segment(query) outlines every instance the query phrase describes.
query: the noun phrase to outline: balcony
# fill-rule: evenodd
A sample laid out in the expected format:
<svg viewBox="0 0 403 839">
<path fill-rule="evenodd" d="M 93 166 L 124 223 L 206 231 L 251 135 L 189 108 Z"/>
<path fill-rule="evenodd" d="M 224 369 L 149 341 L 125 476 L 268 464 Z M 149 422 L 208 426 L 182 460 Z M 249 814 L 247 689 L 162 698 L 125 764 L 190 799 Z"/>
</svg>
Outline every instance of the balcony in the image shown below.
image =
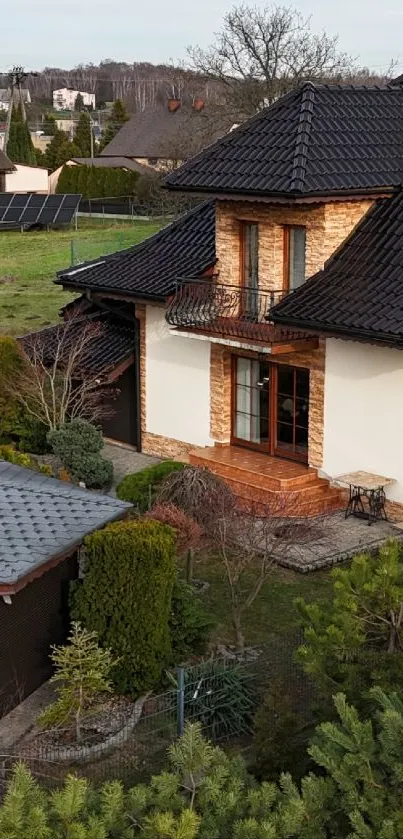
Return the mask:
<svg viewBox="0 0 403 839">
<path fill-rule="evenodd" d="M 169 303 L 166 313 L 166 319 L 169 325 L 183 331 L 203 334 L 238 343 L 246 341 L 253 344 L 278 345 L 292 344 L 298 341 L 298 350 L 302 341 L 304 345 L 308 342 L 310 347 L 317 347 L 317 339 L 298 331 L 274 325 L 270 318 L 271 309 L 289 292 L 282 290 L 261 291 L 253 288 L 233 286 L 217 283 L 214 279 L 206 281 L 184 281 L 179 284 L 176 293 Z"/>
</svg>

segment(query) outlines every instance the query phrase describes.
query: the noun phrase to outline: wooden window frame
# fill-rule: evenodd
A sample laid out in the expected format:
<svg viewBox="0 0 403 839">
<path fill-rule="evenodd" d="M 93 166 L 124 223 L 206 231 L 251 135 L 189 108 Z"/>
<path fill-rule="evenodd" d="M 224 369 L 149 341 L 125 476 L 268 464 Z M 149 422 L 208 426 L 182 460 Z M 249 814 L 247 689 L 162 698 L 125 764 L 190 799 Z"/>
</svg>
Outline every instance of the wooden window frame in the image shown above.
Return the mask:
<svg viewBox="0 0 403 839">
<path fill-rule="evenodd" d="M 290 291 L 291 269 L 291 264 L 290 260 L 291 252 L 290 239 L 291 230 L 300 229 L 304 229 L 305 233 L 305 244 L 306 242 L 306 225 L 283 225 L 283 291 Z M 305 260 L 305 269 L 306 267 L 306 258 Z"/>
<path fill-rule="evenodd" d="M 237 361 L 239 357 L 248 358 L 252 360 L 259 360 L 253 354 L 233 353 L 231 359 L 231 427 L 230 444 L 253 450 L 276 457 L 297 462 L 308 463 L 308 447 L 305 453 L 293 451 L 292 453 L 278 445 L 277 436 L 277 427 L 278 371 L 280 363 L 268 361 L 270 373 L 270 386 L 268 409 L 268 427 L 269 441 L 267 445 L 249 441 L 236 437 L 235 433 L 236 411 L 236 391 L 237 381 L 236 377 Z M 291 368 L 294 374 L 293 391 L 293 401 L 296 401 L 296 374 L 298 370 L 306 370 L 310 379 L 311 369 L 296 365 L 283 365 Z M 293 441 L 295 438 L 296 421 L 294 417 L 292 425 L 293 429 Z M 308 426 L 308 442 L 309 440 L 309 424 Z"/>
</svg>

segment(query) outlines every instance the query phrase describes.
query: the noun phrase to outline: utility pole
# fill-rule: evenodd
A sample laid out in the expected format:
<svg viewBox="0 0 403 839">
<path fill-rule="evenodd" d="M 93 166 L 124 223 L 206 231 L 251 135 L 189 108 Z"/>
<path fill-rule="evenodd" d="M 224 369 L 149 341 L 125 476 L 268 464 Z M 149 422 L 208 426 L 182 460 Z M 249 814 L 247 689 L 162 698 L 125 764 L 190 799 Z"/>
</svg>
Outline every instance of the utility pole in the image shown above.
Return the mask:
<svg viewBox="0 0 403 839">
<path fill-rule="evenodd" d="M 18 92 L 23 121 L 26 122 L 26 116 L 25 103 L 23 99 L 22 86 L 23 82 L 30 76 L 37 76 L 39 73 L 32 71 L 25 71 L 22 66 L 14 66 L 11 72 L 7 74 L 10 88 L 10 97 L 4 141 L 4 151 L 6 154 L 8 141 L 13 108 L 15 99 L 15 93 L 16 89 Z"/>
</svg>

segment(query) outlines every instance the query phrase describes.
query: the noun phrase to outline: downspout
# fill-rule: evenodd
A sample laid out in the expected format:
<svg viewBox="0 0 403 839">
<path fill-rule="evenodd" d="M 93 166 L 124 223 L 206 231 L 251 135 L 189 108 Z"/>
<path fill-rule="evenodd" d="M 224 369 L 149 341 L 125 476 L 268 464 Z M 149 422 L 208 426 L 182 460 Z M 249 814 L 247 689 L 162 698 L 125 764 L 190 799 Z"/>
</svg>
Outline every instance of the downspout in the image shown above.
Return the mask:
<svg viewBox="0 0 403 839">
<path fill-rule="evenodd" d="M 134 354 L 136 393 L 136 443 L 137 451 L 141 452 L 142 448 L 141 414 L 141 375 L 140 354 L 141 350 L 140 335 L 140 321 L 136 316 L 136 308 L 134 304 L 134 315 L 133 319 L 134 323 L 135 347 Z"/>
</svg>

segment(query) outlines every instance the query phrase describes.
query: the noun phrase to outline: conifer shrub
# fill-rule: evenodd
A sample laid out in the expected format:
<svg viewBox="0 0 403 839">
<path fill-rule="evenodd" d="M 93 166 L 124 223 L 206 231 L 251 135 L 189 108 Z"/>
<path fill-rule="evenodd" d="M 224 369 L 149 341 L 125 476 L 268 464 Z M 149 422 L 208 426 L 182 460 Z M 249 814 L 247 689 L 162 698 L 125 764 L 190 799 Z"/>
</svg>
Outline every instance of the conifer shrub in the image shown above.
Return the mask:
<svg viewBox="0 0 403 839">
<path fill-rule="evenodd" d="M 117 487 L 116 492 L 119 499 L 130 502 L 138 507 L 139 512 L 143 513 L 152 507 L 159 486 L 165 478 L 173 472 L 183 469 L 184 464 L 168 460 L 149 467 L 136 473 L 126 475 Z"/>
<path fill-rule="evenodd" d="M 169 623 L 173 585 L 176 572 L 174 531 L 167 526 L 149 519 L 119 521 L 91 535 L 85 540 L 85 579 L 72 588 L 72 615 L 86 628 L 97 633 L 100 643 L 110 648 L 119 661 L 113 672 L 113 679 L 117 690 L 122 693 L 137 696 L 157 683 L 164 668 L 170 663 L 171 651 Z"/>
<path fill-rule="evenodd" d="M 174 585 L 171 606 L 170 627 L 173 656 L 173 663 L 177 665 L 193 655 L 203 655 L 207 649 L 210 633 L 215 623 L 213 616 L 208 613 L 199 595 L 194 591 L 193 587 L 181 580 L 177 580 Z"/>
<path fill-rule="evenodd" d="M 111 485 L 113 477 L 113 467 L 112 462 L 102 458 L 100 452 L 103 446 L 102 434 L 99 428 L 82 419 L 76 419 L 57 430 L 49 432 L 48 437 L 53 453 L 59 457 L 63 465 L 68 471 L 74 481 L 83 482 L 89 488 L 106 488 Z"/>
</svg>

